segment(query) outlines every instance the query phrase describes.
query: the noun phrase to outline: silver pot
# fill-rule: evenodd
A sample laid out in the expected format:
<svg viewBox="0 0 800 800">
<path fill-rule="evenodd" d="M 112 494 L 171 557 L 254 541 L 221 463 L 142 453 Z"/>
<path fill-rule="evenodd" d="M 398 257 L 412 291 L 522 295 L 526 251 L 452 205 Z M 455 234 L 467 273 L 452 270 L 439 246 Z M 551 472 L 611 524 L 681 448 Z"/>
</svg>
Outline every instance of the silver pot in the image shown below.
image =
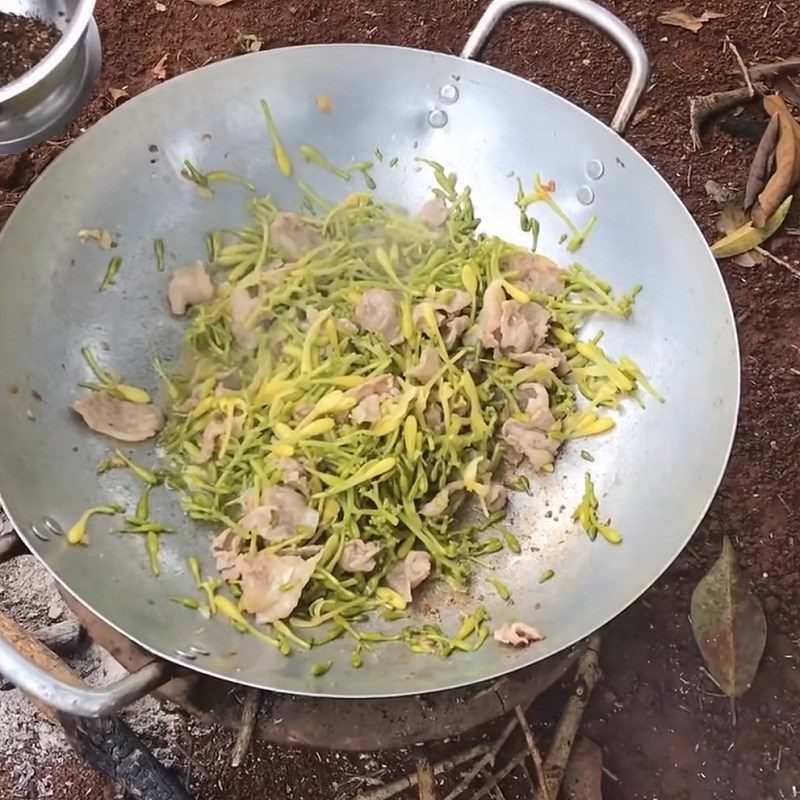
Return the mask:
<svg viewBox="0 0 800 800">
<path fill-rule="evenodd" d="M 0 0 L 0 11 L 40 17 L 55 24 L 62 31 L 62 38 L 48 55 L 32 69 L 16 80 L 0 88 L 0 155 L 17 153 L 42 141 L 63 129 L 75 116 L 96 83 L 101 61 L 101 51 L 99 34 L 92 15 L 96 0 Z"/>
</svg>

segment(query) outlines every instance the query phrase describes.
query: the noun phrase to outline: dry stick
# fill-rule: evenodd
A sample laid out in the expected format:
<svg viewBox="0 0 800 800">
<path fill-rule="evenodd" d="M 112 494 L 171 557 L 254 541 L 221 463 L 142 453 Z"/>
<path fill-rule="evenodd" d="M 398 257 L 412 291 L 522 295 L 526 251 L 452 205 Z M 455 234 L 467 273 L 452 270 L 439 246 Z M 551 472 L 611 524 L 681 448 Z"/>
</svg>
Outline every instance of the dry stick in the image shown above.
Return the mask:
<svg viewBox="0 0 800 800">
<path fill-rule="evenodd" d="M 783 74 L 800 72 L 800 58 L 791 58 L 783 61 L 766 64 L 759 64 L 752 66 L 748 69 L 749 76 L 753 81 L 768 80 L 776 78 Z"/>
<path fill-rule="evenodd" d="M 424 756 L 416 762 L 416 769 L 418 785 L 419 800 L 438 800 L 438 795 L 433 767 L 430 760 Z"/>
<path fill-rule="evenodd" d="M 496 775 L 492 777 L 478 789 L 476 793 L 470 796 L 470 800 L 479 800 L 500 785 L 500 784 L 513 770 L 522 765 L 529 754 L 527 748 L 514 756 Z"/>
<path fill-rule="evenodd" d="M 800 270 L 799 270 L 787 261 L 775 255 L 766 249 L 756 245 L 754 249 L 762 255 L 770 259 L 790 271 L 796 278 L 800 279 Z"/>
<path fill-rule="evenodd" d="M 506 800 L 505 796 L 501 789 L 499 785 L 492 788 L 492 794 L 496 800 Z M 489 780 L 492 778 L 492 774 L 487 770 L 483 770 L 480 774 L 484 779 Z"/>
<path fill-rule="evenodd" d="M 738 89 L 701 96 L 689 97 L 690 115 L 690 135 L 695 149 L 700 149 L 702 145 L 700 129 L 704 122 L 712 116 L 735 106 L 752 98 L 747 87 L 742 87 Z M 753 85 L 757 91 L 763 94 L 769 91 L 763 83 L 757 83 Z"/>
<path fill-rule="evenodd" d="M 587 649 L 578 661 L 573 691 L 566 703 L 556 728 L 550 748 L 544 763 L 545 783 L 543 788 L 546 792 L 540 791 L 536 800 L 557 797 L 569 756 L 588 700 L 595 685 L 602 675 L 599 666 L 599 651 L 601 640 L 599 635 L 595 634 L 590 638 Z"/>
<path fill-rule="evenodd" d="M 444 800 L 453 800 L 464 792 L 469 786 L 478 774 L 486 767 L 492 764 L 498 753 L 518 724 L 518 720 L 513 716 L 507 724 L 498 738 L 479 761 L 470 768 L 455 788 L 446 796 Z"/>
<path fill-rule="evenodd" d="M 393 782 L 357 795 L 353 800 L 387 800 L 404 791 L 417 785 L 419 776 L 415 773 L 403 777 Z M 439 775 L 465 763 L 480 757 L 487 753 L 489 745 L 485 743 L 481 743 L 450 758 L 437 763 L 433 767 L 434 775 Z"/>
<path fill-rule="evenodd" d="M 541 755 L 530 727 L 521 706 L 515 706 L 515 713 L 521 727 L 536 771 L 540 792 L 545 800 L 549 800 L 544 773 Z"/>
<path fill-rule="evenodd" d="M 745 64 L 737 48 L 727 35 L 726 39 L 728 46 L 731 50 L 742 72 L 750 99 L 754 97 L 755 93 L 751 77 Z"/>
<path fill-rule="evenodd" d="M 231 758 L 231 766 L 239 767 L 249 747 L 255 727 L 261 696 L 261 690 L 251 687 L 246 690 L 243 707 L 241 725 L 236 739 Z"/>
</svg>

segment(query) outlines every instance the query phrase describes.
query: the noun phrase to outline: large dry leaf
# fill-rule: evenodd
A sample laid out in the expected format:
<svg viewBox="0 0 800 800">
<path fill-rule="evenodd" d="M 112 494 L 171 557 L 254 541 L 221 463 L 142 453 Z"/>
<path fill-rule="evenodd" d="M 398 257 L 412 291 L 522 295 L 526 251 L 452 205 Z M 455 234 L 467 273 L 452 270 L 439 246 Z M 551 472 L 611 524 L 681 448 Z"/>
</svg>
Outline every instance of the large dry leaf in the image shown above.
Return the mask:
<svg viewBox="0 0 800 800">
<path fill-rule="evenodd" d="M 785 219 L 792 201 L 791 194 L 766 221 L 763 227 L 759 228 L 755 227 L 752 221 L 735 230 L 714 243 L 711 247 L 712 254 L 717 258 L 726 258 L 745 253 L 759 246 L 776 232 L 781 226 Z"/>
<path fill-rule="evenodd" d="M 786 198 L 800 179 L 800 126 L 794 119 L 784 101 L 777 95 L 771 95 L 764 98 L 764 108 L 773 117 L 777 116 L 779 128 L 777 144 L 775 148 L 775 168 L 765 187 L 758 196 L 751 213 L 751 217 L 755 226 L 760 229 Z"/>
<path fill-rule="evenodd" d="M 779 132 L 779 119 L 777 114 L 770 118 L 770 121 L 760 140 L 751 165 L 745 190 L 744 207 L 750 208 L 766 185 L 773 167 Z"/>
<path fill-rule="evenodd" d="M 676 8 L 670 9 L 664 12 L 657 17 L 658 21 L 663 24 L 679 27 L 690 31 L 696 33 L 701 29 L 703 25 L 713 19 L 724 17 L 726 15 L 719 12 L 708 10 L 704 11 L 701 16 L 697 17 L 686 11 L 685 7 L 681 6 Z"/>
<path fill-rule="evenodd" d="M 199 6 L 210 6 L 219 7 L 227 4 L 234 0 L 191 0 L 189 1 Z"/>
<path fill-rule="evenodd" d="M 562 789 L 565 800 L 602 800 L 602 789 L 601 791 L 603 761 L 601 748 L 588 738 L 582 737 L 575 745 L 570 755 L 565 771 L 562 785 Z"/>
<path fill-rule="evenodd" d="M 734 549 L 726 536 L 720 557 L 694 589 L 691 600 L 691 623 L 697 643 L 710 674 L 723 692 L 730 697 L 739 697 L 749 688 L 756 674 L 765 645 L 767 629 L 765 616 L 759 601 L 749 590 L 738 566 Z"/>
</svg>

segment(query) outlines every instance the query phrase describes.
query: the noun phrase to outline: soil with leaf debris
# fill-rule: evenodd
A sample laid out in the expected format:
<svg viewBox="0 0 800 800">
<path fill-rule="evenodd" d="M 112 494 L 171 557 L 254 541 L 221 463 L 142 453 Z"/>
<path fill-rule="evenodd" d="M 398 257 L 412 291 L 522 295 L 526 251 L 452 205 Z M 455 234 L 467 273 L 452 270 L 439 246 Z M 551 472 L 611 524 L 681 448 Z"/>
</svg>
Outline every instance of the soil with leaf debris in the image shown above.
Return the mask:
<svg viewBox="0 0 800 800">
<path fill-rule="evenodd" d="M 724 262 L 722 269 L 736 315 L 742 350 L 742 411 L 730 466 L 711 510 L 689 547 L 651 591 L 605 630 L 603 652 L 605 679 L 596 690 L 582 732 L 603 747 L 606 800 L 725 798 L 794 798 L 800 790 L 800 673 L 798 669 L 800 618 L 800 449 L 800 281 L 781 265 L 770 262 L 749 269 Z M 199 7 L 185 0 L 99 0 L 97 13 L 105 54 L 101 86 L 75 126 L 55 140 L 19 156 L 0 159 L 0 224 L 33 180 L 73 137 L 125 99 L 111 90 L 124 88 L 131 97 L 166 78 L 241 51 L 241 41 L 263 41 L 262 49 L 304 43 L 340 41 L 381 42 L 457 53 L 486 3 L 481 0 L 383 0 L 307 0 L 278 4 L 240 0 L 218 7 Z M 644 0 L 618 0 L 608 3 L 642 38 L 653 62 L 652 81 L 627 138 L 661 173 L 681 197 L 711 242 L 716 236 L 717 206 L 703 188 L 707 181 L 743 191 L 755 147 L 714 128 L 705 132 L 703 149 L 694 153 L 689 137 L 687 96 L 738 88 L 742 80 L 733 56 L 722 48 L 727 34 L 748 63 L 800 56 L 800 1 L 738 0 L 686 4 L 687 13 L 708 17 L 696 31 L 657 22 L 657 17 L 679 3 Z M 258 797 L 313 800 L 349 795 L 366 780 L 390 779 L 413 768 L 413 753 L 369 756 L 301 753 L 257 745 L 237 772 L 227 765 L 231 734 L 184 722 L 177 737 L 176 767 L 203 800 Z M 519 9 L 500 25 L 484 56 L 490 63 L 541 83 L 608 121 L 628 76 L 624 59 L 610 44 L 580 22 L 551 11 Z M 769 633 L 766 652 L 751 689 L 736 701 L 738 725 L 732 726 L 730 702 L 705 674 L 687 616 L 692 589 L 720 554 L 724 534 L 733 542 L 745 577 L 766 611 Z M 65 755 L 51 764 L 44 753 L 35 764 L 37 780 L 49 779 L 55 800 L 80 796 L 113 797 L 114 788 Z M 797 265 L 800 261 L 798 202 L 771 245 L 776 255 Z M 562 694 L 555 689 L 541 705 L 534 728 L 542 739 L 558 713 Z M 0 797 L 11 797 L 20 764 L 3 753 L 0 757 Z M 511 781 L 503 786 L 508 799 L 527 796 L 524 782 Z M 464 747 L 454 741 L 433 748 L 433 757 Z M 760 109 L 747 110 L 743 116 L 761 116 Z"/>
</svg>

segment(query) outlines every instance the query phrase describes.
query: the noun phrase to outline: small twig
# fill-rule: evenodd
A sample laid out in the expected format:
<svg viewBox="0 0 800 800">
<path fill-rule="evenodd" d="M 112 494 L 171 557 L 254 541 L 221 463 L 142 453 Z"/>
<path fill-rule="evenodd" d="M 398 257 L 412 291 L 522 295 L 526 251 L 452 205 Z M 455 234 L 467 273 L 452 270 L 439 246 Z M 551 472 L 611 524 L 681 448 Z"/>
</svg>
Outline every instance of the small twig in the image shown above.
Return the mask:
<svg viewBox="0 0 800 800">
<path fill-rule="evenodd" d="M 491 777 L 478 789 L 476 793 L 470 796 L 470 800 L 479 800 L 497 787 L 513 770 L 522 765 L 529 754 L 527 749 L 516 754 L 496 775 Z"/>
<path fill-rule="evenodd" d="M 800 72 L 800 57 L 787 59 L 782 61 L 765 64 L 759 64 L 752 66 L 747 70 L 751 80 L 755 81 L 770 80 L 778 77 L 784 74 Z"/>
<path fill-rule="evenodd" d="M 739 66 L 743 76 L 748 92 L 750 98 L 754 98 L 755 92 L 749 72 L 735 44 L 734 44 L 727 35 L 725 39 Z"/>
<path fill-rule="evenodd" d="M 747 87 L 741 87 L 737 89 L 700 96 L 689 97 L 690 115 L 690 135 L 695 149 L 699 149 L 702 145 L 700 130 L 703 124 L 711 117 L 752 98 Z M 766 93 L 769 89 L 762 83 L 755 83 L 754 88 L 760 93 Z"/>
<path fill-rule="evenodd" d="M 495 800 L 507 800 L 500 786 L 496 785 L 492 790 L 492 794 Z M 492 777 L 490 772 L 488 770 L 484 770 L 481 774 L 482 777 L 488 780 Z"/>
<path fill-rule="evenodd" d="M 430 760 L 424 756 L 417 760 L 416 766 L 419 800 L 438 800 L 438 793 L 436 787 L 436 781 L 433 767 Z"/>
<path fill-rule="evenodd" d="M 534 737 L 521 706 L 515 706 L 515 712 L 526 741 L 536 772 L 540 792 L 545 800 L 549 800 L 544 774 L 542 758 Z"/>
<path fill-rule="evenodd" d="M 730 697 L 730 706 L 731 720 L 733 727 L 736 727 L 738 721 L 736 705 L 735 697 Z"/>
<path fill-rule="evenodd" d="M 762 255 L 790 271 L 796 278 L 800 279 L 800 269 L 795 267 L 787 261 L 775 255 L 766 249 L 760 246 L 756 246 L 754 249 Z"/>
<path fill-rule="evenodd" d="M 241 725 L 236 740 L 231 758 L 231 765 L 238 768 L 249 747 L 255 727 L 261 696 L 261 690 L 251 687 L 246 690 L 242 713 Z"/>
<path fill-rule="evenodd" d="M 383 786 L 359 794 L 352 800 L 387 800 L 406 790 L 417 785 L 419 776 L 415 773 L 403 777 Z M 439 775 L 465 763 L 485 755 L 491 747 L 486 743 L 481 743 L 450 758 L 437 763 L 433 767 L 434 775 Z"/>
<path fill-rule="evenodd" d="M 602 770 L 604 774 L 605 774 L 610 778 L 619 784 L 621 782 L 619 777 L 604 766 L 603 766 Z"/>
<path fill-rule="evenodd" d="M 558 794 L 570 753 L 587 703 L 593 689 L 601 676 L 599 661 L 600 636 L 596 634 L 590 638 L 586 651 L 578 661 L 574 688 L 566 703 L 556 728 L 550 748 L 544 763 L 545 783 L 543 788 L 546 792 L 540 790 L 536 800 L 543 800 L 547 797 L 556 798 Z"/>
</svg>

